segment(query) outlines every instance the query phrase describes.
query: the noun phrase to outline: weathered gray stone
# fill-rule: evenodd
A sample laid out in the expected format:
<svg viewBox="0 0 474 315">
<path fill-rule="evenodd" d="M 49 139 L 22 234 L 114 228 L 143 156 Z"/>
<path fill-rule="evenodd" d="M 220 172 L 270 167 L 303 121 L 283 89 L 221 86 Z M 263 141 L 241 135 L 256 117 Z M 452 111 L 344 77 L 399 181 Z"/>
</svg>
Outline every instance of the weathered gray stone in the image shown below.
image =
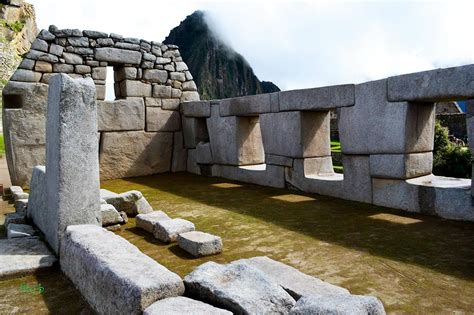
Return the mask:
<svg viewBox="0 0 474 315">
<path fill-rule="evenodd" d="M 96 99 L 99 100 L 104 100 L 105 98 L 106 93 L 106 89 L 105 85 L 95 85 L 96 93 Z"/>
<path fill-rule="evenodd" d="M 91 67 L 86 65 L 76 65 L 75 68 L 75 72 L 78 74 L 89 74 L 91 71 Z"/>
<path fill-rule="evenodd" d="M 30 59 L 44 61 L 54 63 L 58 62 L 59 60 L 57 56 L 44 52 L 32 49 L 30 49 L 28 53 L 27 52 L 26 57 Z"/>
<path fill-rule="evenodd" d="M 387 101 L 387 80 L 380 80 L 356 85 L 356 106 L 339 109 L 338 116 L 339 121 L 338 127 L 343 153 L 348 154 L 400 154 L 422 152 L 428 152 L 433 150 L 434 136 L 435 108 L 434 103 L 414 103 L 402 102 L 396 103 Z"/>
<path fill-rule="evenodd" d="M 165 243 L 168 243 L 177 241 L 178 235 L 181 233 L 193 231 L 195 230 L 195 225 L 191 222 L 183 219 L 177 218 L 179 219 L 173 219 L 156 221 L 154 224 L 153 234 L 155 238 Z"/>
<path fill-rule="evenodd" d="M 191 149 L 196 147 L 197 143 L 201 142 L 201 141 L 205 142 L 209 142 L 209 137 L 208 133 L 206 120 L 202 118 L 192 118 L 182 116 L 182 126 L 184 138 L 184 142 L 185 148 Z"/>
<path fill-rule="evenodd" d="M 26 209 L 28 205 L 28 199 L 19 199 L 14 202 L 15 207 L 15 211 L 18 212 L 26 212 Z"/>
<path fill-rule="evenodd" d="M 161 98 L 150 97 L 146 97 L 145 100 L 145 104 L 146 106 L 155 107 L 161 107 Z"/>
<path fill-rule="evenodd" d="M 124 80 L 120 82 L 120 88 L 121 96 L 124 97 L 151 97 L 152 93 L 152 85 L 144 82 L 132 80 Z"/>
<path fill-rule="evenodd" d="M 162 99 L 162 109 L 167 110 L 171 110 L 175 111 L 179 110 L 180 102 L 180 100 L 178 99 Z"/>
<path fill-rule="evenodd" d="M 208 101 L 200 101 L 196 102 L 186 102 L 181 104 L 181 107 L 183 115 L 189 117 L 202 117 L 206 118 L 211 116 L 210 106 L 210 102 Z"/>
<path fill-rule="evenodd" d="M 15 194 L 23 193 L 24 192 L 22 188 L 23 187 L 18 186 L 14 186 L 16 185 L 10 187 L 10 191 L 12 195 Z"/>
<path fill-rule="evenodd" d="M 282 166 L 291 167 L 293 166 L 293 159 L 288 157 L 275 155 L 267 154 L 265 154 L 265 163 L 267 164 L 274 165 L 278 165 Z"/>
<path fill-rule="evenodd" d="M 265 256 L 261 256 L 235 261 L 248 264 L 258 269 L 264 273 L 273 281 L 277 283 L 287 291 L 295 300 L 299 300 L 302 296 L 313 295 L 344 295 L 348 296 L 350 294 L 347 289 L 331 284 L 314 277 L 308 275 L 290 266 L 274 260 Z"/>
<path fill-rule="evenodd" d="M 447 101 L 453 101 L 474 98 L 474 65 L 469 65 L 457 67 L 447 68 L 402 75 L 388 78 L 387 88 L 389 101 L 419 101 L 424 102 Z"/>
<path fill-rule="evenodd" d="M 423 152 L 425 153 L 398 154 L 370 155 L 370 172 L 372 177 L 386 178 L 405 179 L 417 177 L 431 174 L 433 163 L 433 156 L 432 152 Z"/>
<path fill-rule="evenodd" d="M 293 112 L 269 113 L 260 115 L 260 124 L 262 132 L 263 142 L 266 154 L 284 156 L 297 158 L 306 157 L 315 157 L 330 156 L 330 112 L 305 112 L 295 111 Z"/>
<path fill-rule="evenodd" d="M 89 47 L 89 39 L 86 37 L 69 37 L 67 40 L 71 46 L 80 47 Z"/>
<path fill-rule="evenodd" d="M 173 136 L 174 137 L 173 146 L 173 152 L 171 170 L 173 172 L 182 172 L 186 171 L 187 161 L 187 151 L 185 147 L 184 146 L 184 140 L 183 133 L 181 132 L 175 132 Z"/>
<path fill-rule="evenodd" d="M 28 201 L 28 210 L 27 212 L 28 216 L 43 233 L 52 239 L 54 237 L 55 231 L 50 229 L 50 225 L 53 220 L 54 213 L 47 207 L 47 203 L 46 198 L 47 198 L 46 187 L 46 170 L 44 166 L 35 166 L 33 169 L 31 181 L 30 186 L 30 195 Z"/>
<path fill-rule="evenodd" d="M 239 165 L 248 165 L 264 163 L 264 153 L 259 121 L 257 117 L 243 117 L 239 116 L 219 117 L 219 106 L 213 105 L 211 108 L 211 117 L 207 119 L 207 126 L 209 133 L 211 147 L 214 163 L 220 164 Z M 234 139 L 231 141 L 228 139 Z"/>
<path fill-rule="evenodd" d="M 176 68 L 176 72 L 177 70 L 178 72 L 188 70 L 188 69 L 187 65 L 183 62 L 176 62 L 175 64 Z"/>
<path fill-rule="evenodd" d="M 254 115 L 263 113 L 267 113 L 271 112 L 270 99 L 270 94 L 262 94 L 258 95 L 253 95 L 241 97 L 220 100 L 220 116 L 239 116 Z"/>
<path fill-rule="evenodd" d="M 200 99 L 199 95 L 197 92 L 193 91 L 185 91 L 182 93 L 181 100 L 182 102 L 195 101 L 199 101 Z"/>
<path fill-rule="evenodd" d="M 101 224 L 99 194 L 99 167 L 98 158 L 97 115 L 94 84 L 91 78 L 74 80 L 64 74 L 60 74 L 51 78 L 50 85 L 47 115 L 48 121 L 46 132 L 47 136 L 46 159 L 48 170 L 46 174 L 47 198 L 47 206 L 54 215 L 48 228 L 55 232 L 46 234 L 46 239 L 57 254 L 66 226 L 74 224 Z"/>
<path fill-rule="evenodd" d="M 100 61 L 104 61 L 112 63 L 127 64 L 140 64 L 142 58 L 142 54 L 140 52 L 116 48 L 105 48 L 95 48 L 95 59 Z"/>
<path fill-rule="evenodd" d="M 81 33 L 83 32 L 78 29 L 56 29 L 52 32 L 58 37 L 70 37 L 72 36 L 76 37 L 80 37 L 84 34 Z M 50 27 L 50 31 L 52 31 L 52 30 Z"/>
<path fill-rule="evenodd" d="M 190 173 L 198 175 L 202 175 L 201 174 L 200 166 L 197 164 L 196 157 L 196 149 L 188 149 L 187 152 L 187 159 L 186 170 L 189 174 Z"/>
<path fill-rule="evenodd" d="M 26 213 L 24 212 L 17 212 L 15 213 L 10 213 L 6 214 L 4 223 L 4 227 L 8 229 L 8 225 L 12 223 L 15 224 L 26 224 Z"/>
<path fill-rule="evenodd" d="M 94 67 L 92 70 L 92 78 L 95 80 L 106 80 L 107 72 L 107 68 L 105 67 Z"/>
<path fill-rule="evenodd" d="M 115 131 L 138 130 L 144 130 L 145 126 L 145 106 L 142 98 L 132 98 L 132 99 L 98 102 L 97 110 L 98 118 L 98 131 Z"/>
<path fill-rule="evenodd" d="M 17 200 L 26 199 L 26 201 L 29 197 L 29 194 L 24 192 L 13 192 L 12 195 L 13 200 L 16 202 Z"/>
<path fill-rule="evenodd" d="M 114 77 L 115 81 L 130 80 L 135 80 L 137 77 L 137 68 L 133 67 L 120 67 L 118 70 L 114 71 Z"/>
<path fill-rule="evenodd" d="M 65 48 L 61 46 L 53 43 L 53 44 L 50 45 L 49 52 L 54 55 L 60 57 L 62 56 L 64 49 Z"/>
<path fill-rule="evenodd" d="M 213 160 L 211 150 L 210 143 L 208 142 L 201 142 L 197 144 L 196 149 L 196 162 L 199 164 L 213 164 Z"/>
<path fill-rule="evenodd" d="M 198 315 L 231 315 L 232 313 L 223 309 L 217 308 L 205 303 L 185 297 L 174 297 L 161 300 L 154 303 L 146 309 L 143 313 L 143 315 L 162 315 L 160 314 L 173 315 L 189 314 Z"/>
<path fill-rule="evenodd" d="M 84 36 L 86 36 L 90 38 L 107 38 L 108 36 L 108 34 L 103 32 L 94 31 L 88 30 L 84 30 L 83 32 Z"/>
<path fill-rule="evenodd" d="M 48 43 L 45 41 L 39 38 L 36 38 L 31 45 L 31 48 L 39 51 L 48 52 Z"/>
<path fill-rule="evenodd" d="M 17 69 L 14 73 L 11 78 L 12 81 L 31 82 L 39 82 L 41 79 L 41 73 L 29 70 L 21 69 Z"/>
<path fill-rule="evenodd" d="M 0 240 L 0 277 L 33 272 L 37 271 L 38 269 L 50 267 L 57 262 L 57 258 L 51 252 L 48 248 L 45 243 L 37 238 L 19 238 L 15 239 L 8 239 Z"/>
<path fill-rule="evenodd" d="M 128 215 L 134 216 L 138 214 L 144 214 L 152 212 L 153 210 L 151 206 L 141 192 L 134 190 L 115 195 L 104 195 L 100 196 L 109 204 L 112 205 L 119 211 L 124 211 Z"/>
<path fill-rule="evenodd" d="M 148 175 L 166 172 L 170 171 L 170 166 L 173 142 L 173 133 L 151 133 L 140 131 L 130 131 L 128 132 L 106 132 L 102 133 L 100 163 L 101 179 L 105 180 L 108 179 L 132 177 Z"/>
<path fill-rule="evenodd" d="M 77 225 L 68 227 L 65 239 L 61 247 L 61 269 L 75 285 L 95 312 L 102 314 L 139 314 L 150 305 L 160 299 L 182 295 L 184 291 L 183 283 L 180 277 L 141 252 L 133 245 L 121 237 L 105 230 L 100 227 L 91 225 Z"/>
<path fill-rule="evenodd" d="M 37 37 L 47 41 L 53 41 L 55 39 L 55 35 L 54 35 L 47 30 L 43 29 L 44 30 L 41 30 Z"/>
<path fill-rule="evenodd" d="M 219 169 L 215 171 L 219 174 L 217 176 L 238 181 L 271 187 L 281 188 L 285 188 L 285 168 L 281 166 L 273 165 L 258 164 L 258 165 L 239 166 L 221 165 L 215 166 Z"/>
<path fill-rule="evenodd" d="M 168 78 L 168 72 L 164 70 L 150 69 L 145 69 L 143 73 L 143 79 L 154 83 L 158 83 L 162 84 L 166 83 L 166 82 Z"/>
<path fill-rule="evenodd" d="M 31 225 L 10 223 L 7 228 L 7 235 L 8 239 L 18 238 L 31 237 L 35 236 L 36 233 L 34 229 Z"/>
<path fill-rule="evenodd" d="M 64 52 L 62 55 L 62 56 L 67 64 L 78 65 L 83 64 L 83 60 L 81 56 L 73 53 L 68 53 Z"/>
<path fill-rule="evenodd" d="M 158 222 L 164 220 L 169 220 L 171 219 L 165 212 L 161 211 L 154 211 L 144 214 L 138 214 L 136 217 L 136 226 L 150 233 L 153 233 L 154 227 L 157 221 Z"/>
<path fill-rule="evenodd" d="M 53 67 L 53 71 L 59 73 L 73 73 L 74 71 L 74 66 L 69 64 L 54 64 Z"/>
<path fill-rule="evenodd" d="M 314 296 L 305 296 L 298 300 L 295 306 L 290 313 L 292 315 L 328 314 L 349 315 L 364 315 L 368 314 L 373 315 L 385 315 L 385 311 L 382 303 L 376 297 L 357 295 L 334 295 L 330 296 L 322 295 L 316 295 Z"/>
<path fill-rule="evenodd" d="M 181 121 L 179 112 L 175 111 L 164 110 L 158 107 L 146 107 L 146 129 L 148 132 L 159 131 L 177 131 L 181 129 Z"/>
<path fill-rule="evenodd" d="M 114 42 L 112 38 L 98 38 L 97 41 L 98 45 L 102 46 L 103 47 L 113 46 L 114 44 Z"/>
<path fill-rule="evenodd" d="M 182 89 L 172 88 L 171 93 L 171 97 L 174 98 L 181 98 L 183 93 L 181 90 Z M 198 99 L 199 101 L 199 98 Z"/>
<path fill-rule="evenodd" d="M 276 283 L 259 270 L 244 263 L 233 263 L 225 265 L 221 265 L 214 262 L 208 262 L 199 266 L 191 273 L 184 278 L 187 293 L 194 297 L 217 306 L 225 308 L 237 314 L 288 314 L 295 303 L 294 299 Z"/>
<path fill-rule="evenodd" d="M 184 82 L 182 85 L 182 90 L 185 91 L 197 91 L 197 87 L 194 81 L 187 81 L 189 82 Z"/>
<path fill-rule="evenodd" d="M 192 231 L 190 232 L 180 233 L 177 239 L 179 247 L 195 257 L 199 257 L 212 255 L 217 254 L 222 252 L 222 239 L 219 237 L 211 234 L 198 231 Z"/>
<path fill-rule="evenodd" d="M 157 57 L 156 61 L 155 62 L 156 65 L 162 65 L 171 63 L 171 58 L 169 58 Z"/>
<path fill-rule="evenodd" d="M 140 50 L 140 45 L 136 44 L 127 43 L 123 42 L 117 42 L 116 44 L 115 42 L 115 47 L 123 49 L 138 51 Z"/>
<path fill-rule="evenodd" d="M 180 72 L 171 72 L 169 75 L 170 79 L 172 80 L 176 80 L 181 82 L 185 82 L 186 81 L 185 74 Z"/>
<path fill-rule="evenodd" d="M 160 98 L 171 98 L 171 86 L 158 85 L 154 85 L 153 88 L 153 97 Z"/>
<path fill-rule="evenodd" d="M 325 110 L 342 107 L 350 106 L 354 105 L 354 84 L 348 84 L 346 85 L 341 85 L 307 89 L 298 90 L 284 91 L 279 93 L 279 107 L 280 111 L 309 110 Z"/>
<path fill-rule="evenodd" d="M 100 209 L 101 207 L 101 211 L 102 225 L 104 227 L 123 223 L 123 221 L 124 221 L 122 217 L 112 204 L 101 204 Z"/>
<path fill-rule="evenodd" d="M 35 61 L 30 59 L 24 58 L 21 62 L 19 66 L 20 69 L 30 70 L 34 70 L 33 69 L 35 65 Z"/>
<path fill-rule="evenodd" d="M 52 64 L 44 61 L 37 61 L 35 65 L 35 66 L 34 70 L 38 72 L 48 73 L 52 72 L 53 66 L 52 68 Z"/>
</svg>

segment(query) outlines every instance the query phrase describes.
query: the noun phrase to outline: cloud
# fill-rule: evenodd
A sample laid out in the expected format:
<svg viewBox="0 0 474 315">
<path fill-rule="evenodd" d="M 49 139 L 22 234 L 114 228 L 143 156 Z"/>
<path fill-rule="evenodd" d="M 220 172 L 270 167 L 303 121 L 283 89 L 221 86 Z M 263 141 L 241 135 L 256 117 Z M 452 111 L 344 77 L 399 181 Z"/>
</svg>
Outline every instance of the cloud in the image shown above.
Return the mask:
<svg viewBox="0 0 474 315">
<path fill-rule="evenodd" d="M 134 6 L 128 1 L 107 1 L 85 0 L 81 1 L 31 0 L 37 10 L 38 23 L 42 28 L 53 23 L 62 28 L 71 27 L 100 30 L 153 40 L 163 40 L 170 30 L 188 15 L 199 9 L 207 11 L 213 28 L 218 35 L 246 58 L 261 80 L 271 80 L 283 89 L 289 89 L 348 83 L 356 83 L 404 73 L 465 64 L 474 63 L 474 43 L 471 39 L 473 2 L 439 1 L 434 2 L 420 1 L 294 1 L 196 1 L 186 0 L 171 2 L 143 0 Z"/>
</svg>

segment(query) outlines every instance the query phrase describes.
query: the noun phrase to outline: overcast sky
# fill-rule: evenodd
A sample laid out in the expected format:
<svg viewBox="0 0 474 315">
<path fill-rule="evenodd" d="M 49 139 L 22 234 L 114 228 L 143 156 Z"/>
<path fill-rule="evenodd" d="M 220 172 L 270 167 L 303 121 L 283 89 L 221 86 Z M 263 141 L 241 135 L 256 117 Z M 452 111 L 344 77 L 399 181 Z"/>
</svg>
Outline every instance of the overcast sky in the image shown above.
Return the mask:
<svg viewBox="0 0 474 315">
<path fill-rule="evenodd" d="M 474 1 L 322 1 L 290 1 L 266 0 L 241 1 L 143 0 L 137 1 L 103 0 L 28 0 L 35 5 L 39 28 L 47 28 L 51 23 L 61 28 L 77 28 L 119 33 L 125 36 L 162 41 L 175 26 L 188 15 L 199 9 L 209 12 L 210 23 L 220 36 L 247 59 L 260 79 L 272 81 L 284 90 L 347 83 L 356 83 L 409 72 L 474 63 L 474 48 L 473 23 Z"/>
</svg>

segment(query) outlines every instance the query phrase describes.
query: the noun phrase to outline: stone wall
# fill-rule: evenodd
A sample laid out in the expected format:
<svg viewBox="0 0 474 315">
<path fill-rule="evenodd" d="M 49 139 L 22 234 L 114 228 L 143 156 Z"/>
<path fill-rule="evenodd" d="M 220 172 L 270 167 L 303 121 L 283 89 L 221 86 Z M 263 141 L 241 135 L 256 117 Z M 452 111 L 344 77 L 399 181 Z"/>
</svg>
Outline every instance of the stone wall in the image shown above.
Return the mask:
<svg viewBox="0 0 474 315">
<path fill-rule="evenodd" d="M 98 104 L 98 128 L 100 140 L 100 157 L 101 179 L 108 179 L 146 175 L 170 171 L 185 171 L 186 159 L 182 137 L 179 104 L 184 101 L 194 101 L 199 100 L 197 89 L 190 72 L 180 56 L 178 47 L 134 38 L 125 38 L 120 35 L 76 29 L 60 29 L 53 26 L 46 30 L 41 31 L 3 91 L 3 121 L 7 160 L 13 185 L 28 186 L 31 178 L 32 168 L 37 165 L 45 165 L 45 117 L 47 100 L 48 84 L 51 77 L 58 73 L 66 73 L 73 78 L 84 77 L 91 77 L 95 82 Z M 104 101 L 106 90 L 106 80 L 114 80 L 116 101 Z M 107 78 L 107 67 L 113 67 L 115 77 Z"/>
<path fill-rule="evenodd" d="M 220 100 L 181 103 L 185 146 L 188 151 L 187 167 L 189 172 L 226 178 L 273 187 L 289 188 L 414 212 L 430 214 L 452 219 L 474 221 L 474 209 L 472 205 L 471 180 L 440 177 L 432 175 L 435 111 L 435 101 L 474 99 L 474 65 L 404 75 L 355 85 L 334 86 Z M 337 110 L 339 137 L 341 142 L 344 174 L 334 173 L 330 149 L 331 115 L 332 110 Z M 474 130 L 473 120 L 469 114 L 468 130 Z"/>
</svg>

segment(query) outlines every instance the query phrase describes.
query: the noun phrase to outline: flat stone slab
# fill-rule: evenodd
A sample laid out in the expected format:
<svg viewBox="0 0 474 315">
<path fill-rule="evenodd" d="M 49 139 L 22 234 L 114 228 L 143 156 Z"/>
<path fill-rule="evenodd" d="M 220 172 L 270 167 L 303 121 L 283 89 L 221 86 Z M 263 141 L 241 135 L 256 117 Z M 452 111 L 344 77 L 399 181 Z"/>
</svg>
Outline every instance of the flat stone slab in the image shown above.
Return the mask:
<svg viewBox="0 0 474 315">
<path fill-rule="evenodd" d="M 277 283 L 287 291 L 291 296 L 297 300 L 302 296 L 311 295 L 349 295 L 350 293 L 347 289 L 328 283 L 317 278 L 308 275 L 290 266 L 274 260 L 265 256 L 262 256 L 245 259 L 235 261 L 248 264 L 258 269 L 264 273 L 272 280 Z"/>
<path fill-rule="evenodd" d="M 149 213 L 153 211 L 152 207 L 150 205 L 146 199 L 140 191 L 133 190 L 119 194 L 117 194 L 110 192 L 104 192 L 103 194 L 101 189 L 101 198 L 105 200 L 109 204 L 113 205 L 117 211 L 124 211 L 128 215 L 134 216 L 141 213 Z"/>
<path fill-rule="evenodd" d="M 306 296 L 299 299 L 294 308 L 291 310 L 290 315 L 324 314 L 351 315 L 355 314 L 360 315 L 370 314 L 371 315 L 384 315 L 385 311 L 382 303 L 376 297 L 357 295 L 340 295 L 326 296 L 318 295 L 316 296 Z"/>
<path fill-rule="evenodd" d="M 26 222 L 26 213 L 22 212 L 19 212 L 15 213 L 11 213 L 7 214 L 5 220 L 4 224 L 5 228 L 8 228 L 8 225 L 13 223 L 14 224 L 25 224 Z"/>
<path fill-rule="evenodd" d="M 178 243 L 179 247 L 195 257 L 207 256 L 217 254 L 222 252 L 222 239 L 219 237 L 211 234 L 198 231 L 192 231 L 190 232 L 182 233 L 178 235 Z"/>
<path fill-rule="evenodd" d="M 208 101 L 197 101 L 195 102 L 185 102 L 181 104 L 181 110 L 184 116 L 191 117 L 210 117 L 211 113 L 210 108 L 210 102 Z"/>
<path fill-rule="evenodd" d="M 288 314 L 290 310 L 294 305 L 295 301 L 285 290 L 259 270 L 245 263 L 232 263 L 225 265 L 218 264 L 214 262 L 208 262 L 199 266 L 191 273 L 184 278 L 187 293 L 191 296 L 212 304 L 226 309 L 238 314 Z"/>
<path fill-rule="evenodd" d="M 140 214 L 136 216 L 136 226 L 150 233 L 153 233 L 154 227 L 157 222 L 165 220 L 169 220 L 171 219 L 165 212 L 161 211 L 155 211 L 145 214 Z"/>
<path fill-rule="evenodd" d="M 124 223 L 124 220 L 120 214 L 115 208 L 113 205 L 109 204 L 101 204 L 100 207 L 101 207 L 102 225 L 103 226 L 109 226 Z"/>
<path fill-rule="evenodd" d="M 191 222 L 183 219 L 177 218 L 179 219 L 174 219 L 158 221 L 154 226 L 153 233 L 154 237 L 163 242 L 166 243 L 177 241 L 178 235 L 182 233 L 193 231 L 195 230 L 195 225 Z"/>
<path fill-rule="evenodd" d="M 231 315 L 232 313 L 226 310 L 214 307 L 208 304 L 195 300 L 185 297 L 173 297 L 161 300 L 154 303 L 146 309 L 143 313 L 143 315 L 180 315 L 184 314 L 201 315 L 227 315 L 227 314 Z"/>
<path fill-rule="evenodd" d="M 139 314 L 149 306 L 158 300 L 170 297 L 183 295 L 184 291 L 184 286 L 181 278 L 143 253 L 136 247 L 123 238 L 98 226 L 92 225 L 74 225 L 67 228 L 65 238 L 62 243 L 61 250 L 61 268 L 82 294 L 94 311 L 100 314 Z"/>
<path fill-rule="evenodd" d="M 19 199 L 14 202 L 15 210 L 17 212 L 25 212 L 28 205 L 28 199 Z"/>
<path fill-rule="evenodd" d="M 24 224 L 18 224 L 12 223 L 8 225 L 7 230 L 7 235 L 8 239 L 18 238 L 31 237 L 35 235 L 36 233 L 35 229 L 30 225 Z"/>
<path fill-rule="evenodd" d="M 33 272 L 41 268 L 51 267 L 57 260 L 56 256 L 49 250 L 45 243 L 37 238 L 19 238 L 15 239 L 8 239 L 0 240 L 0 277 Z"/>
</svg>

